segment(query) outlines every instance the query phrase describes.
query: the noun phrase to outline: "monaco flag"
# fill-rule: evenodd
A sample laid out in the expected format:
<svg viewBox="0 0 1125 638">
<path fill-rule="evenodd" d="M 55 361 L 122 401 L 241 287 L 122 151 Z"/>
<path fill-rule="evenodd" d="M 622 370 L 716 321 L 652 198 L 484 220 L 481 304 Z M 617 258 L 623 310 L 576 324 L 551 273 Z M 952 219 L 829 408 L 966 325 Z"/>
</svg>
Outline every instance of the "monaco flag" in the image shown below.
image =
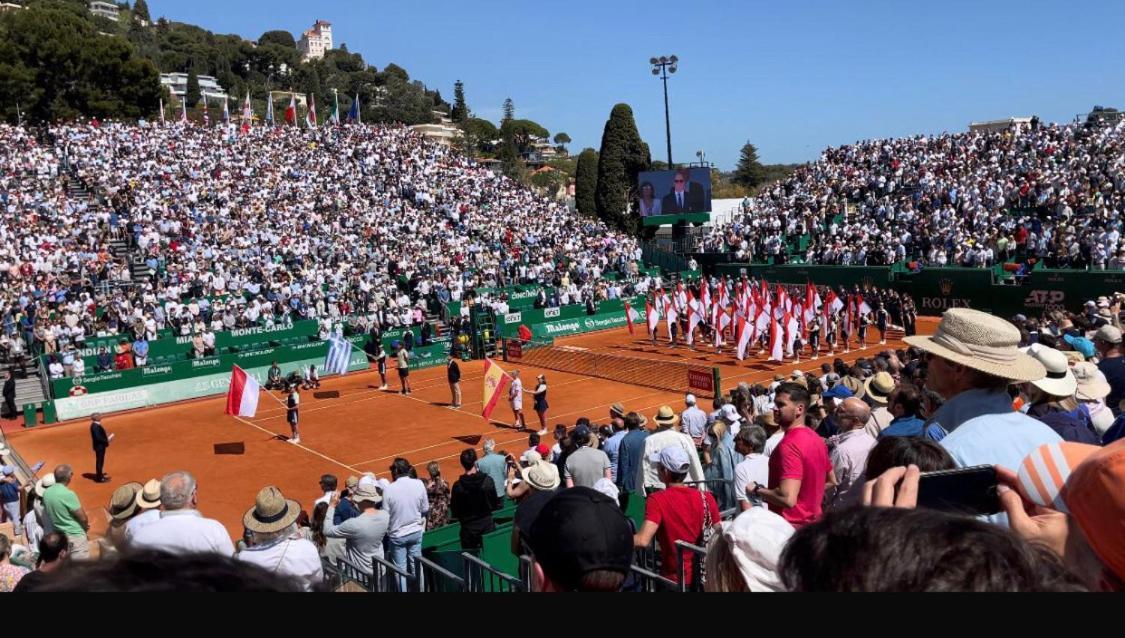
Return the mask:
<svg viewBox="0 0 1125 638">
<path fill-rule="evenodd" d="M 630 335 L 635 334 L 634 323 L 634 319 L 640 319 L 639 314 L 634 310 L 632 308 L 628 302 L 624 302 L 624 307 L 628 328 Z"/>
<path fill-rule="evenodd" d="M 244 417 L 255 417 L 258 403 L 260 386 L 255 378 L 247 374 L 245 370 L 236 365 L 233 366 L 225 413 L 229 415 L 234 415 Z"/>
<path fill-rule="evenodd" d="M 736 355 L 738 360 L 743 360 L 748 346 L 754 329 L 752 324 L 739 317 L 737 331 L 737 350 Z"/>
<path fill-rule="evenodd" d="M 490 359 L 486 358 L 484 370 L 483 389 L 483 403 L 482 418 L 488 420 L 508 385 L 511 381 L 511 377 L 494 362 Z"/>
<path fill-rule="evenodd" d="M 646 302 L 646 314 L 648 331 L 650 335 L 654 334 L 657 328 L 659 321 L 659 315 L 655 307 L 653 307 L 651 303 Z"/>
<path fill-rule="evenodd" d="M 783 350 L 784 346 L 782 329 L 777 319 L 771 319 L 770 324 L 769 359 L 778 362 L 782 362 L 784 358 Z"/>
</svg>

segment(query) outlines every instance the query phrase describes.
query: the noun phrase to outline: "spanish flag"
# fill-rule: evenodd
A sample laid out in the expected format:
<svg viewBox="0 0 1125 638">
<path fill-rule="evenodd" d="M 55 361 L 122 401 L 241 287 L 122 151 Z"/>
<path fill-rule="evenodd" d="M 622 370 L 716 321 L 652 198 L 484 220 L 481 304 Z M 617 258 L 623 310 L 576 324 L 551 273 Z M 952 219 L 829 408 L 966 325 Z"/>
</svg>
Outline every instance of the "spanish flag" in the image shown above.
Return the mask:
<svg viewBox="0 0 1125 638">
<path fill-rule="evenodd" d="M 511 381 L 511 377 L 501 369 L 497 363 L 490 359 L 486 358 L 484 369 L 483 388 L 483 403 L 482 418 L 488 420 L 500 398 Z"/>
</svg>

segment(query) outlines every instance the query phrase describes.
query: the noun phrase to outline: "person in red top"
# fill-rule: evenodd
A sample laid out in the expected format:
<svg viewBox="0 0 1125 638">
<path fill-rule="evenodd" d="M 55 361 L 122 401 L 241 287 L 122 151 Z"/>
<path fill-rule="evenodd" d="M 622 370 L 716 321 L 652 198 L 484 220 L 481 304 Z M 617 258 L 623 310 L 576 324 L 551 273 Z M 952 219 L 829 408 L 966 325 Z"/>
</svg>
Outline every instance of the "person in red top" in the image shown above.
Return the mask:
<svg viewBox="0 0 1125 638">
<path fill-rule="evenodd" d="M 655 536 L 658 540 L 662 556 L 661 576 L 679 582 L 679 572 L 675 542 L 681 540 L 696 545 L 705 546 L 704 535 L 705 527 L 710 525 L 714 533 L 722 533 L 720 512 L 716 501 L 711 493 L 682 485 L 690 469 L 690 461 L 685 450 L 679 445 L 666 447 L 650 455 L 649 460 L 657 466 L 661 481 L 666 485 L 665 489 L 651 494 L 646 501 L 645 519 L 641 528 L 634 536 L 634 546 L 642 548 L 648 548 Z M 692 557 L 691 552 L 684 552 L 683 570 L 685 585 L 689 586 L 693 583 Z"/>
<path fill-rule="evenodd" d="M 790 382 L 780 385 L 776 392 L 774 415 L 785 435 L 769 457 L 769 487 L 757 484 L 747 493 L 766 502 L 770 510 L 780 515 L 797 529 L 818 521 L 823 515 L 822 507 L 826 486 L 836 486 L 836 479 L 824 440 L 804 423 L 810 399 L 808 391 L 802 386 Z"/>
</svg>

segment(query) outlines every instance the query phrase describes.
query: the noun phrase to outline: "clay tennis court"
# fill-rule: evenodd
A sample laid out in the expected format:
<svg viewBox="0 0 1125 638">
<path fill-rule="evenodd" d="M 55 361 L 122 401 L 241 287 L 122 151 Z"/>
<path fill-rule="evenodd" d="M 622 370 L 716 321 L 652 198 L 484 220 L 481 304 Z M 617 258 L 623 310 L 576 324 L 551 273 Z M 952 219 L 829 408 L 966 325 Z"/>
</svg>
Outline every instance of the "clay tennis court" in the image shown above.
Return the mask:
<svg viewBox="0 0 1125 638">
<path fill-rule="evenodd" d="M 282 404 L 262 395 L 256 417 L 247 419 L 224 415 L 225 396 L 103 416 L 104 427 L 116 436 L 106 455 L 106 471 L 113 479 L 103 485 L 93 482 L 94 462 L 87 419 L 10 433 L 9 441 L 28 464 L 43 460 L 47 471 L 62 462 L 73 465 L 76 477 L 72 484 L 92 521 L 92 538 L 102 535 L 107 524 L 104 509 L 114 488 L 128 481 L 143 482 L 175 470 L 190 470 L 198 479 L 199 510 L 223 523 L 235 539 L 242 535 L 242 517 L 260 488 L 273 483 L 307 509 L 320 494 L 317 485 L 320 474 L 329 473 L 341 478 L 370 471 L 384 478 L 394 457 L 406 457 L 424 478 L 426 464 L 436 460 L 451 485 L 461 473 L 457 456 L 469 445 L 479 448 L 484 438 L 495 438 L 498 448 L 518 455 L 527 448 L 527 433 L 517 432 L 510 424 L 512 414 L 505 400 L 498 404 L 490 423 L 481 418 L 483 361 L 461 362 L 463 407 L 452 411 L 444 366 L 412 372 L 413 395 L 399 395 L 397 374 L 387 375 L 392 391 L 378 391 L 379 375 L 373 370 L 325 380 L 318 391 L 302 392 L 300 420 L 301 445 L 286 443 L 289 430 Z M 627 409 L 650 416 L 664 403 L 681 410 L 683 394 L 509 362 L 504 369 L 520 368 L 526 389 L 534 388 L 536 374 L 548 376 L 548 428 L 557 423 L 572 425 L 579 416 L 606 423 L 610 404 L 621 401 Z M 655 347 L 642 338 L 643 327 L 634 337 L 624 328 L 556 340 L 556 345 L 620 355 L 719 366 L 724 392 L 738 384 L 770 380 L 774 374 L 815 368 L 832 358 L 775 365 L 758 355 L 738 363 L 730 353 L 715 355 L 712 347 L 693 352 L 681 346 L 671 351 L 663 340 Z M 905 347 L 901 340 L 878 346 L 876 330 L 868 333 L 874 345 L 841 357 L 850 362 L 888 348 Z M 529 430 L 539 429 L 530 396 L 523 401 Z M 932 334 L 938 319 L 918 319 L 919 334 Z M 544 443 L 555 443 L 549 434 Z"/>
</svg>

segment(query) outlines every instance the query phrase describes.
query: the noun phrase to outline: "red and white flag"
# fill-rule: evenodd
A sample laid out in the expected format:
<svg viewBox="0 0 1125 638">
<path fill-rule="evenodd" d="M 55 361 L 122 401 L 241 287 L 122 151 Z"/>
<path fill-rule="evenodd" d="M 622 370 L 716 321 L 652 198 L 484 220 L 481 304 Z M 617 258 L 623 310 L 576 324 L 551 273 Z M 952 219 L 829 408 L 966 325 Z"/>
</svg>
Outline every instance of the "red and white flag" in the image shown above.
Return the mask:
<svg viewBox="0 0 1125 638">
<path fill-rule="evenodd" d="M 770 314 L 764 310 L 759 310 L 756 316 L 755 323 L 754 341 L 758 339 L 763 335 L 765 335 L 770 328 L 771 318 Z"/>
<path fill-rule="evenodd" d="M 291 93 L 291 100 L 285 112 L 285 121 L 291 125 L 296 125 L 296 121 L 297 107 L 295 99 L 295 94 Z"/>
<path fill-rule="evenodd" d="M 650 303 L 646 302 L 646 312 L 648 332 L 651 336 L 656 331 L 659 321 L 659 315 L 656 308 Z"/>
<path fill-rule="evenodd" d="M 785 315 L 785 351 L 787 356 L 792 356 L 794 353 L 794 343 L 800 331 L 800 328 L 797 316 L 787 312 Z"/>
<path fill-rule="evenodd" d="M 687 304 L 687 313 L 688 325 L 686 337 L 686 343 L 689 345 L 693 344 L 694 338 L 694 329 L 702 322 L 703 318 L 702 314 L 697 306 L 697 302 L 693 299 Z"/>
<path fill-rule="evenodd" d="M 784 358 L 784 343 L 783 332 L 780 323 L 775 319 L 771 319 L 770 325 L 769 359 L 778 362 L 782 362 Z"/>
<path fill-rule="evenodd" d="M 634 316 L 636 313 L 631 307 L 628 301 L 624 302 L 624 306 L 628 329 L 631 335 L 635 334 L 634 324 L 633 323 Z M 636 317 L 639 318 L 639 315 Z"/>
<path fill-rule="evenodd" d="M 314 129 L 317 128 L 317 117 L 315 103 L 315 97 L 311 92 L 308 96 L 308 111 L 306 117 L 306 125 L 310 128 Z"/>
<path fill-rule="evenodd" d="M 666 308 L 666 312 L 665 317 L 667 325 L 669 341 L 671 342 L 673 338 L 672 327 L 678 320 L 678 313 L 673 305 L 668 305 Z"/>
<path fill-rule="evenodd" d="M 236 365 L 233 366 L 225 413 L 229 415 L 234 415 L 244 417 L 255 417 L 260 393 L 260 387 L 258 381 L 241 368 Z"/>
<path fill-rule="evenodd" d="M 711 299 L 708 282 L 704 278 L 700 282 L 700 289 L 699 300 L 703 308 L 709 308 L 711 304 Z"/>
<path fill-rule="evenodd" d="M 736 356 L 738 360 L 743 360 L 748 346 L 751 340 L 754 327 L 750 322 L 740 318 L 738 321 L 737 333 L 736 337 L 737 343 L 737 347 Z"/>
<path fill-rule="evenodd" d="M 861 295 L 856 295 L 856 304 L 859 314 L 866 315 L 872 312 L 872 308 L 866 303 Z"/>
</svg>

